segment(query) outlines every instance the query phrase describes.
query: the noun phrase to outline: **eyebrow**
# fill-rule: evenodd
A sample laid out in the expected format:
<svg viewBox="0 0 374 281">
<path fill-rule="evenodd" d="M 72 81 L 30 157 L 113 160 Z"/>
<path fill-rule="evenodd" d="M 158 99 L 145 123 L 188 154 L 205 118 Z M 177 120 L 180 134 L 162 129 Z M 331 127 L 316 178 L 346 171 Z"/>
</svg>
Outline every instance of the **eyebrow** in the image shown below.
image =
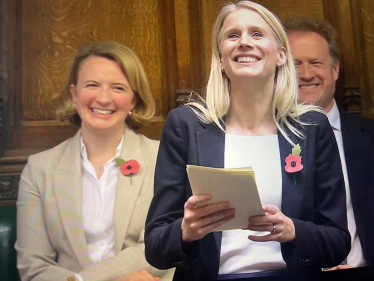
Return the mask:
<svg viewBox="0 0 374 281">
<path fill-rule="evenodd" d="M 248 30 L 258 30 L 262 32 L 265 32 L 266 30 L 265 28 L 260 26 L 254 25 L 253 25 L 248 28 L 245 29 Z M 236 27 L 232 27 L 228 29 L 221 34 L 223 35 L 227 35 L 227 34 L 232 32 L 235 31 L 241 30 L 241 28 Z"/>
<path fill-rule="evenodd" d="M 90 80 L 86 80 L 82 82 L 84 83 L 82 84 L 91 83 L 89 82 L 98 83 L 97 81 L 89 79 Z"/>
<path fill-rule="evenodd" d="M 128 85 L 121 83 L 113 83 L 113 85 L 118 86 L 122 86 L 126 89 L 128 89 L 126 90 L 130 89 L 132 88 Z"/>
<path fill-rule="evenodd" d="M 122 86 L 127 89 L 131 89 L 131 87 L 130 86 L 119 82 L 114 82 L 116 83 L 112 83 L 112 85 L 121 86 Z M 82 83 L 84 84 L 92 82 L 95 83 L 100 83 L 95 80 L 90 80 L 92 79 L 88 80 L 87 80 Z"/>
</svg>

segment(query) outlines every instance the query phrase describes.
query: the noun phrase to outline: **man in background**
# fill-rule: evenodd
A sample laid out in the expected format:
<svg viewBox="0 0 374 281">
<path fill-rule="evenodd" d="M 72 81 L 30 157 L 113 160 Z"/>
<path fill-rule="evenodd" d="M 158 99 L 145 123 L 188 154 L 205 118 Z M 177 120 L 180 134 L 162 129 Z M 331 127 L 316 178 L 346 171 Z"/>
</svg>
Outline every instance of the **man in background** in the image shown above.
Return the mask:
<svg viewBox="0 0 374 281">
<path fill-rule="evenodd" d="M 315 103 L 323 107 L 327 115 L 335 135 L 339 150 L 344 177 L 347 197 L 347 206 L 348 228 L 350 232 L 352 241 L 352 247 L 347 259 L 347 265 L 339 265 L 332 269 L 340 269 L 374 265 L 374 129 L 374 120 L 351 115 L 338 108 L 334 99 L 335 86 L 339 73 L 339 48 L 335 29 L 329 24 L 310 17 L 296 17 L 284 22 L 291 48 L 299 80 L 299 101 L 307 103 Z"/>
</svg>

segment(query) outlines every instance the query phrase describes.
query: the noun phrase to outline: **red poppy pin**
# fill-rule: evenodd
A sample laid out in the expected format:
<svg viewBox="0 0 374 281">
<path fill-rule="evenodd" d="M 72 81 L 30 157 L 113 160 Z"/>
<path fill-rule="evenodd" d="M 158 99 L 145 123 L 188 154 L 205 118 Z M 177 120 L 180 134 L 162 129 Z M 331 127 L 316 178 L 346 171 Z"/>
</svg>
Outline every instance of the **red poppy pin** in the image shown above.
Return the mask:
<svg viewBox="0 0 374 281">
<path fill-rule="evenodd" d="M 128 161 L 123 160 L 125 159 L 119 158 L 115 158 L 116 163 L 120 168 L 121 173 L 125 176 L 129 176 L 131 185 L 132 185 L 132 175 L 134 175 L 138 172 L 140 168 L 140 164 L 136 160 L 132 159 Z"/>
<path fill-rule="evenodd" d="M 302 157 L 300 156 L 301 152 L 301 148 L 299 144 L 296 144 L 292 149 L 292 154 L 288 155 L 285 160 L 286 164 L 285 168 L 286 172 L 290 173 L 294 173 L 294 183 L 296 186 L 296 180 L 295 173 L 303 169 L 303 165 L 301 163 L 301 159 Z"/>
</svg>

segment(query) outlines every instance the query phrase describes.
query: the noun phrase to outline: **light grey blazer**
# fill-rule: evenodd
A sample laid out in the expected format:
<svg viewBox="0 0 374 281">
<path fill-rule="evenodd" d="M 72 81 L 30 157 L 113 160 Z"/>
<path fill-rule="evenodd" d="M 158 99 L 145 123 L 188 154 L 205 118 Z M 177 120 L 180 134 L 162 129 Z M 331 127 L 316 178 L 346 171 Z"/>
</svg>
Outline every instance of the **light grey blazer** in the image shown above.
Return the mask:
<svg viewBox="0 0 374 281">
<path fill-rule="evenodd" d="M 137 270 L 145 269 L 155 276 L 159 276 L 164 280 L 171 280 L 174 270 L 163 271 L 153 268 L 146 262 L 144 252 L 144 226 L 147 213 L 153 194 L 153 184 L 155 164 L 159 142 L 136 134 L 131 130 L 127 128 L 125 132 L 121 157 L 126 160 L 134 159 L 138 161 L 140 165 L 139 172 L 132 176 L 132 185 L 129 178 L 123 175 L 119 171 L 113 219 L 116 257 L 93 264 L 90 259 L 84 233 L 81 212 L 81 190 L 82 186 L 81 169 L 80 131 L 72 138 L 51 149 L 29 157 L 28 162 L 22 173 L 20 182 L 17 205 L 17 240 L 15 246 L 17 253 L 17 262 L 22 280 L 64 280 L 75 273 L 79 273 L 85 281 L 106 280 L 115 280 Z"/>
</svg>

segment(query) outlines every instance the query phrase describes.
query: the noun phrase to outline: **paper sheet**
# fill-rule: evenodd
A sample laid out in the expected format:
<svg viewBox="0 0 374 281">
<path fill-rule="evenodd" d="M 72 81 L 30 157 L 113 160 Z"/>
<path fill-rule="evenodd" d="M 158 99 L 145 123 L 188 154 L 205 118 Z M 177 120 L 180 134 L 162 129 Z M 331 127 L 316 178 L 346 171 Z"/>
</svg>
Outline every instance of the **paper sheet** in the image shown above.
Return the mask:
<svg viewBox="0 0 374 281">
<path fill-rule="evenodd" d="M 229 201 L 230 208 L 235 208 L 235 217 L 218 228 L 214 231 L 237 229 L 245 228 L 248 224 L 248 218 L 251 216 L 260 215 L 264 215 L 260 198 L 258 192 L 254 173 L 251 168 L 237 168 L 232 169 L 222 168 L 214 168 L 199 166 L 187 165 L 187 171 L 193 194 L 209 194 L 213 197 L 211 200 L 198 206 Z"/>
</svg>

